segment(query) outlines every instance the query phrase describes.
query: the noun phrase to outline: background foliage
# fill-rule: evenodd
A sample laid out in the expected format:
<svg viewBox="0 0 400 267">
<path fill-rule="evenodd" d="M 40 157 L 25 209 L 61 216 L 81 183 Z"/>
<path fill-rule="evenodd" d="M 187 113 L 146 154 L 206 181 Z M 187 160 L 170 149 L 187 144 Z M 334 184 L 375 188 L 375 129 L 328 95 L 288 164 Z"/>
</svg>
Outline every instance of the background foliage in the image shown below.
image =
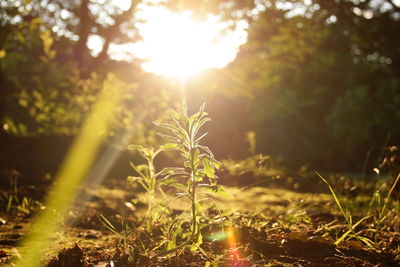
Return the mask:
<svg viewBox="0 0 400 267">
<path fill-rule="evenodd" d="M 234 25 L 245 19 L 248 24 L 248 42 L 241 47 L 236 59 L 225 69 L 209 71 L 189 81 L 187 87 L 189 110 L 206 100 L 213 122 L 207 127 L 211 137 L 206 140 L 219 157 L 231 157 L 242 158 L 248 155 L 244 133 L 255 130 L 257 138 L 257 152 L 287 158 L 295 167 L 307 163 L 319 169 L 360 170 L 366 153 L 371 147 L 382 147 L 390 134 L 390 144 L 397 144 L 400 137 L 398 122 L 400 118 L 400 34 L 400 6 L 396 1 L 350 0 L 326 1 L 321 0 L 293 1 L 264 0 L 256 1 L 166 1 L 166 5 L 174 9 L 182 10 L 196 6 L 197 15 L 203 16 L 208 12 L 219 14 Z M 178 102 L 178 92 L 170 81 L 141 71 L 139 59 L 116 61 L 107 53 L 112 45 L 139 41 L 140 37 L 136 28 L 141 1 L 133 1 L 129 7 L 116 6 L 112 1 L 62 1 L 56 0 L 2 1 L 0 5 L 0 114 L 2 135 L 34 136 L 75 135 L 83 119 L 94 102 L 100 89 L 106 86 L 120 87 L 126 91 L 124 105 L 120 107 L 109 140 L 115 143 L 127 136 L 138 144 L 154 144 L 158 142 L 149 125 L 164 116 L 167 110 Z M 101 50 L 94 54 L 86 44 L 93 34 L 104 40 Z"/>
</svg>

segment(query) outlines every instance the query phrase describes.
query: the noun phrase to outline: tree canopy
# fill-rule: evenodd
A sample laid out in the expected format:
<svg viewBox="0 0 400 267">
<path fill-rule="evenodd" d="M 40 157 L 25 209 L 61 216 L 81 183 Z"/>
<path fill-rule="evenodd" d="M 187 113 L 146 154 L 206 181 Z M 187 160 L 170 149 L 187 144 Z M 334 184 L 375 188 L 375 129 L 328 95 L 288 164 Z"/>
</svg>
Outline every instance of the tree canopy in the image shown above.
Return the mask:
<svg viewBox="0 0 400 267">
<path fill-rule="evenodd" d="M 222 151 L 230 156 L 238 156 L 243 152 L 244 132 L 255 131 L 259 140 L 257 150 L 264 153 L 283 156 L 300 163 L 309 162 L 323 166 L 332 165 L 353 168 L 351 161 L 360 164 L 367 150 L 372 146 L 382 146 L 389 134 L 393 143 L 400 139 L 400 129 L 397 125 L 400 118 L 400 34 L 400 3 L 389 0 L 345 0 L 329 1 L 317 0 L 295 1 L 268 0 L 246 1 L 221 0 L 209 1 L 169 1 L 160 3 L 177 12 L 188 9 L 201 19 L 213 14 L 230 23 L 232 28 L 244 21 L 247 25 L 248 40 L 240 49 L 236 59 L 227 68 L 211 70 L 188 82 L 188 102 L 208 101 L 218 123 L 213 129 L 221 134 L 234 133 L 228 140 L 241 148 Z M 76 133 L 84 116 L 96 100 L 97 93 L 105 86 L 123 87 L 127 93 L 113 130 L 115 136 L 126 128 L 135 127 L 137 139 L 156 142 L 147 125 L 161 116 L 178 101 L 178 92 L 169 89 L 172 84 L 165 79 L 145 72 L 140 68 L 141 60 L 131 56 L 121 61 L 112 57 L 112 47 L 141 41 L 138 25 L 143 22 L 140 13 L 147 5 L 157 5 L 149 1 L 78 0 L 74 1 L 46 0 L 2 0 L 0 4 L 0 116 L 3 132 L 20 135 L 68 135 Z M 89 45 L 94 38 L 99 43 L 95 49 Z M 223 142 L 209 140 L 222 146 L 229 147 Z M 348 157 L 338 157 L 346 152 Z"/>
</svg>

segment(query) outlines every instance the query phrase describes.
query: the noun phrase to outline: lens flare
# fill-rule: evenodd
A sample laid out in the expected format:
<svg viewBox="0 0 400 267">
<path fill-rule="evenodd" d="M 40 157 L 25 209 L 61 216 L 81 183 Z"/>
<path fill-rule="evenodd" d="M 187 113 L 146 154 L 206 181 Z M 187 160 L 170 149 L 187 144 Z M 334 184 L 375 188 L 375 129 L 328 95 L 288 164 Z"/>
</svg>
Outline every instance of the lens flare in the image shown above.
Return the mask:
<svg viewBox="0 0 400 267">
<path fill-rule="evenodd" d="M 243 256 L 238 247 L 237 246 L 237 242 L 236 237 L 233 230 L 232 231 L 232 227 L 229 227 L 228 232 L 228 238 L 227 238 L 229 249 L 229 256 L 226 267 L 250 267 L 251 265 Z"/>
<path fill-rule="evenodd" d="M 219 241 L 227 241 L 228 251 L 229 249 L 229 254 L 225 267 L 250 267 L 251 265 L 249 261 L 245 259 L 238 246 L 237 245 L 237 239 L 233 230 L 232 227 L 228 227 L 227 231 L 220 231 L 212 234 L 206 239 L 212 242 Z"/>
</svg>

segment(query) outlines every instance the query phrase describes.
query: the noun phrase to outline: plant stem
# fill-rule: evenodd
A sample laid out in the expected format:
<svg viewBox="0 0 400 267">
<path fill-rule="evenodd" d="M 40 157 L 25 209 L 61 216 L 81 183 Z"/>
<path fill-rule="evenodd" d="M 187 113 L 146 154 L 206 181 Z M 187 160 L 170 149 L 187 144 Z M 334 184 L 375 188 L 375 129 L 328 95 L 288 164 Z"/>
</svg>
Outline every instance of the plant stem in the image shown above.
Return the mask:
<svg viewBox="0 0 400 267">
<path fill-rule="evenodd" d="M 153 213 L 152 215 L 153 207 L 153 203 L 155 198 L 155 194 L 156 174 L 154 164 L 154 159 L 157 154 L 156 152 L 148 161 L 149 175 L 149 184 L 148 186 L 150 190 L 145 194 L 147 194 L 148 208 L 146 213 L 147 221 L 147 229 L 150 233 L 152 227 L 153 221 Z"/>
<path fill-rule="evenodd" d="M 193 177 L 192 194 L 192 221 L 193 225 L 192 236 L 193 239 L 195 237 L 197 229 L 197 223 L 196 216 L 197 218 L 196 209 L 196 185 L 194 175 Z"/>
<path fill-rule="evenodd" d="M 148 206 L 146 214 L 146 226 L 148 231 L 151 232 L 151 230 L 153 222 L 153 218 L 152 214 L 153 206 L 154 194 L 154 190 L 153 190 L 146 193 L 147 197 Z"/>
<path fill-rule="evenodd" d="M 194 149 L 191 149 L 191 165 L 192 169 L 191 174 L 193 180 L 192 185 L 192 194 L 191 198 L 192 202 L 192 233 L 191 237 L 192 241 L 194 241 L 196 234 L 197 236 L 196 230 L 197 232 L 197 223 L 196 216 L 197 218 L 196 209 L 196 174 L 197 170 L 195 169 L 194 156 Z"/>
</svg>

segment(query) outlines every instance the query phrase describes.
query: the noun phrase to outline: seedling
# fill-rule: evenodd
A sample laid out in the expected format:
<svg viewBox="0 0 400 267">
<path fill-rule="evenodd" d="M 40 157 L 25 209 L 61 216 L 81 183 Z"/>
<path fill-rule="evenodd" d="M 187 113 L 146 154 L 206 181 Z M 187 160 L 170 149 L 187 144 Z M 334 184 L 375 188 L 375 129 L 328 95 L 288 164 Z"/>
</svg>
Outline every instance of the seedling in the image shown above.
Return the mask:
<svg viewBox="0 0 400 267">
<path fill-rule="evenodd" d="M 163 149 L 159 149 L 155 150 L 154 148 L 147 148 L 142 146 L 136 145 L 130 145 L 127 149 L 138 151 L 141 156 L 146 160 L 146 164 L 136 165 L 131 162 L 131 166 L 139 176 L 129 176 L 128 179 L 129 182 L 136 183 L 140 184 L 142 188 L 146 191 L 146 199 L 148 207 L 146 214 L 146 226 L 148 231 L 151 231 L 152 226 L 154 221 L 157 216 L 156 212 L 153 208 L 154 206 L 156 189 L 159 188 L 157 184 L 157 178 L 161 173 L 156 173 L 156 169 L 154 165 L 154 161 L 156 157 Z"/>
<path fill-rule="evenodd" d="M 191 249 L 196 250 L 202 242 L 200 216 L 202 208 L 200 204 L 201 200 L 198 198 L 199 192 L 199 188 L 203 188 L 214 194 L 220 193 L 224 192 L 221 186 L 217 185 L 217 177 L 215 172 L 221 164 L 215 159 L 213 154 L 209 148 L 200 144 L 200 142 L 208 133 L 204 133 L 200 134 L 199 130 L 207 122 L 211 120 L 208 115 L 204 110 L 205 104 L 201 106 L 199 111 L 193 115 L 189 116 L 187 112 L 187 108 L 184 103 L 182 113 L 178 113 L 173 110 L 171 112 L 172 124 L 166 123 L 154 123 L 167 132 L 158 134 L 168 142 L 159 148 L 165 151 L 169 150 L 174 151 L 178 151 L 183 159 L 183 166 L 179 167 L 169 167 L 162 170 L 159 175 L 163 177 L 160 181 L 164 184 L 179 189 L 176 198 L 187 197 L 190 202 L 190 212 L 191 216 L 190 235 L 185 241 L 178 245 L 176 242 L 177 231 L 181 231 L 181 222 L 175 219 L 173 224 L 178 226 L 176 231 L 171 226 L 171 231 L 175 232 L 174 239 L 167 244 L 167 248 L 164 254 L 169 253 L 185 246 L 190 245 Z"/>
<path fill-rule="evenodd" d="M 133 255 L 132 251 L 133 249 L 129 244 L 129 238 L 131 235 L 133 231 L 129 224 L 122 219 L 121 220 L 121 230 L 118 230 L 107 218 L 100 214 L 98 218 L 99 218 L 100 222 L 111 232 L 119 236 L 119 245 L 123 250 L 124 254 L 131 255 Z"/>
<path fill-rule="evenodd" d="M 165 131 L 158 134 L 168 142 L 157 149 L 134 145 L 128 147 L 129 149 L 137 151 L 146 160 L 145 164 L 138 165 L 131 163 L 132 167 L 138 176 L 132 177 L 128 177 L 128 181 L 140 184 L 146 192 L 148 204 L 147 216 L 147 230 L 151 231 L 153 224 L 159 221 L 169 207 L 164 206 L 163 210 L 157 209 L 155 202 L 155 194 L 158 189 L 165 197 L 165 194 L 160 185 L 172 187 L 178 190 L 176 196 L 170 199 L 167 203 L 185 197 L 190 200 L 190 223 L 185 222 L 180 216 L 172 217 L 168 227 L 161 228 L 164 233 L 164 240 L 151 250 L 154 251 L 165 245 L 165 250 L 160 254 L 164 255 L 188 246 L 193 250 L 202 249 L 198 246 L 202 243 L 201 229 L 202 225 L 201 220 L 201 216 L 202 208 L 200 204 L 203 201 L 211 201 L 215 207 L 216 203 L 209 197 L 199 199 L 199 193 L 206 193 L 199 188 L 205 189 L 207 193 L 216 194 L 224 194 L 224 190 L 216 182 L 217 178 L 215 171 L 219 168 L 220 164 L 215 158 L 210 149 L 204 145 L 200 145 L 200 141 L 208 134 L 206 133 L 199 134 L 201 127 L 207 122 L 211 120 L 204 110 L 205 106 L 204 103 L 196 114 L 189 116 L 187 112 L 187 108 L 184 103 L 183 110 L 180 114 L 171 109 L 171 115 L 172 123 L 153 123 Z M 167 167 L 157 173 L 154 163 L 156 156 L 165 151 L 177 151 L 180 155 L 182 159 L 182 166 L 178 167 Z"/>
</svg>

